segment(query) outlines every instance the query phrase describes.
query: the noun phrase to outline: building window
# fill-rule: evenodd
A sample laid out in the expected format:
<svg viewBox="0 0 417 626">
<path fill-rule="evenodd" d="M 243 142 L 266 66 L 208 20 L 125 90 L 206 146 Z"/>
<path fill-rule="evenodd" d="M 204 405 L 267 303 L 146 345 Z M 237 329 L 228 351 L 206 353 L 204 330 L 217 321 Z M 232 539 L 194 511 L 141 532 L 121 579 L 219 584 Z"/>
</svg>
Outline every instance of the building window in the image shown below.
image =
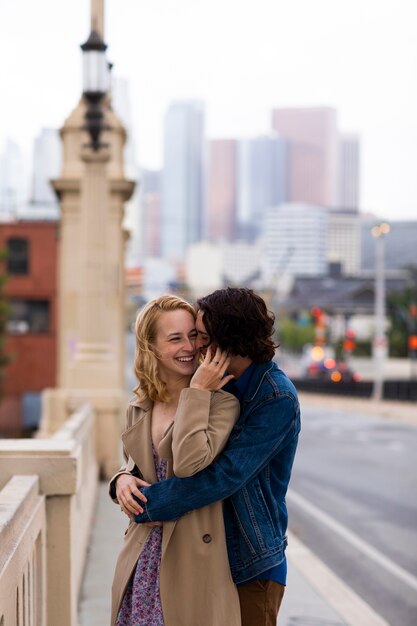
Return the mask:
<svg viewBox="0 0 417 626">
<path fill-rule="evenodd" d="M 50 303 L 46 300 L 19 300 L 13 299 L 9 301 L 10 311 L 7 326 L 8 333 L 13 334 L 41 333 L 45 333 L 49 331 L 50 323 Z"/>
<path fill-rule="evenodd" d="M 33 431 L 38 429 L 40 423 L 42 410 L 41 407 L 41 393 L 37 392 L 26 392 L 22 394 L 22 426 L 25 431 Z"/>
<path fill-rule="evenodd" d="M 11 275 L 27 275 L 29 272 L 29 241 L 25 238 L 10 238 L 7 242 L 7 273 Z"/>
</svg>

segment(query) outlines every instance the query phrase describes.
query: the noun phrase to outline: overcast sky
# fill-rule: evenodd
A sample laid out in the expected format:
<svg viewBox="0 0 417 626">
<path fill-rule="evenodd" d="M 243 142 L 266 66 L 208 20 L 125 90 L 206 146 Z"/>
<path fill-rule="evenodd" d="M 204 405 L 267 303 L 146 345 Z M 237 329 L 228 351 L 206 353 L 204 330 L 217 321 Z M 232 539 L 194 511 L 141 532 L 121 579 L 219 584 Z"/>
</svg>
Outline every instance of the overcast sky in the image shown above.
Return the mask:
<svg viewBox="0 0 417 626">
<path fill-rule="evenodd" d="M 269 132 L 272 107 L 322 105 L 337 107 L 341 130 L 358 132 L 362 141 L 361 208 L 389 219 L 417 219 L 417 0 L 156 0 L 106 0 L 105 38 L 109 46 L 108 54 L 116 74 L 129 79 L 135 139 L 141 164 L 150 167 L 160 166 L 163 115 L 170 101 L 177 98 L 200 98 L 206 102 L 208 137 L 243 137 Z M 90 0 L 0 0 L 0 147 L 6 136 L 15 139 L 27 155 L 31 153 L 33 140 L 42 127 L 59 127 L 78 101 L 81 88 L 81 53 L 79 46 L 89 35 Z"/>
</svg>

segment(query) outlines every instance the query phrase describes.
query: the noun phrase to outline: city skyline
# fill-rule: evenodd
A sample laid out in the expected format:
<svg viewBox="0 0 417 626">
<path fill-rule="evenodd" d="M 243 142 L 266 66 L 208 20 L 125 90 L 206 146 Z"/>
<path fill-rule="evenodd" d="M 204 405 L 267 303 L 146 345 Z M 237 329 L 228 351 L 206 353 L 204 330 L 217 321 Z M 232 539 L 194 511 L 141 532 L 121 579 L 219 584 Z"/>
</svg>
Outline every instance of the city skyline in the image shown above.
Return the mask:
<svg viewBox="0 0 417 626">
<path fill-rule="evenodd" d="M 132 118 L 139 159 L 142 166 L 154 168 L 162 164 L 163 115 L 172 100 L 200 98 L 206 103 L 208 138 L 246 138 L 268 133 L 272 108 L 288 106 L 331 106 L 338 110 L 341 132 L 359 134 L 362 157 L 360 208 L 388 219 L 414 219 L 417 213 L 417 182 L 414 172 L 417 155 L 417 89 L 412 78 L 417 68 L 417 43 L 412 29 L 417 8 L 411 0 L 396 2 L 385 0 L 372 7 L 357 1 L 333 3 L 328 0 L 319 0 L 313 5 L 303 0 L 284 5 L 268 0 L 242 5 L 233 0 L 224 5 L 217 0 L 173 0 L 168 4 L 158 0 L 149 5 L 126 0 L 106 1 L 105 38 L 109 46 L 109 60 L 115 63 L 115 74 L 129 79 L 132 102 Z M 30 156 L 35 138 L 44 127 L 60 127 L 77 102 L 81 91 L 81 52 L 78 45 L 86 40 L 89 30 L 89 0 L 53 3 L 49 0 L 40 0 L 35 5 L 27 0 L 4 0 L 0 5 L 0 51 L 4 60 L 0 72 L 4 93 L 0 126 L 0 146 L 8 136 L 20 145 L 26 157 Z"/>
</svg>

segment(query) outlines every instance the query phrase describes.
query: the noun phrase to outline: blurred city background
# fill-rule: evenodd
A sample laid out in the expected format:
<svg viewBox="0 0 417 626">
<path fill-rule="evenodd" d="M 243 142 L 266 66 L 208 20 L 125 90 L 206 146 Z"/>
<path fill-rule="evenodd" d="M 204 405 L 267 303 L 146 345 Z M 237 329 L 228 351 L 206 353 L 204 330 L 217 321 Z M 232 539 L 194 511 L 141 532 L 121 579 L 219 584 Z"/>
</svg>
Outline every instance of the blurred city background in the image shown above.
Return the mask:
<svg viewBox="0 0 417 626">
<path fill-rule="evenodd" d="M 125 207 L 124 226 L 129 235 L 125 258 L 127 330 L 141 304 L 159 293 L 176 291 L 191 299 L 224 285 L 248 285 L 263 294 L 276 314 L 282 363 L 293 377 L 363 383 L 384 375 L 370 358 L 389 356 L 385 377 L 399 381 L 416 379 L 417 329 L 417 265 L 415 261 L 417 188 L 414 166 L 417 159 L 416 90 L 408 80 L 416 66 L 416 46 L 412 32 L 413 2 L 403 2 L 400 16 L 394 2 L 381 2 L 377 9 L 354 2 L 345 4 L 296 2 L 290 7 L 266 1 L 245 5 L 198 2 L 156 3 L 146 7 L 127 1 L 107 4 L 106 26 L 110 45 L 112 106 L 129 133 L 124 152 L 125 175 L 136 183 L 135 192 Z M 13 385 L 6 375 L 6 397 L 0 409 L 0 430 L 32 429 L 40 420 L 39 390 L 55 383 L 55 315 L 57 283 L 56 264 L 60 212 L 58 198 L 50 183 L 62 171 L 62 149 L 59 130 L 81 86 L 81 60 L 75 42 L 85 40 L 89 2 L 55 3 L 44 0 L 35 6 L 22 0 L 2 3 L 0 8 L 3 99 L 0 126 L 0 242 L 9 254 L 6 263 L 8 307 L 6 352 L 13 356 L 20 375 Z M 18 360 L 34 341 L 46 352 L 35 381 L 31 367 Z M 375 307 L 378 271 L 383 282 L 383 309 Z M 409 386 L 388 393 L 412 397 Z M 387 230 L 376 237 L 374 227 L 387 222 Z M 370 386 L 356 388 L 369 396 Z M 375 250 L 384 247 L 378 264 Z M 309 348 L 324 344 L 326 352 Z M 22 290 L 22 275 L 28 278 Z"/>
<path fill-rule="evenodd" d="M 134 318 L 142 303 L 164 292 L 177 293 L 190 300 L 223 286 L 247 286 L 262 294 L 277 319 L 278 362 L 307 397 L 305 447 L 294 481 L 297 494 L 290 500 L 296 531 L 312 546 L 318 540 L 320 555 L 377 610 L 382 594 L 381 572 L 389 571 L 396 581 L 380 611 L 391 625 L 416 626 L 417 608 L 409 592 L 417 590 L 416 529 L 416 467 L 412 461 L 417 393 L 417 122 L 415 3 L 407 0 L 374 3 L 295 0 L 289 4 L 275 1 L 155 0 L 151 3 L 107 0 L 104 17 L 101 1 L 0 0 L 0 41 L 2 97 L 0 112 L 0 437 L 18 439 L 57 431 L 62 419 L 80 406 L 80 396 L 94 403 L 100 389 L 133 389 Z M 319 506 L 364 533 L 375 532 L 378 550 L 397 531 L 406 533 L 393 549 L 388 566 L 375 559 L 381 570 L 363 594 L 355 566 L 343 566 L 346 548 L 336 556 L 306 517 L 320 518 L 304 502 L 311 489 Z M 109 160 L 110 201 L 91 190 L 86 164 L 86 191 L 77 196 L 81 169 L 73 154 L 78 144 L 82 162 L 101 158 Z M 102 55 L 109 73 L 109 86 L 86 88 L 85 61 L 90 51 Z M 94 351 L 114 355 L 113 375 L 102 360 L 103 371 L 85 382 L 86 363 Z M 360 463 L 382 465 L 391 453 L 395 456 L 388 500 L 383 497 L 387 468 L 375 478 Z M 334 439 L 334 457 L 326 459 L 319 431 Z M 314 622 L 288 621 L 288 625 L 339 624 L 330 613 Z M 94 328 L 94 312 L 107 301 L 112 312 Z M 86 292 L 95 279 L 101 291 L 96 300 Z M 121 206 L 122 223 L 105 229 Z M 120 323 L 122 340 L 104 329 Z M 109 473 L 112 461 L 98 461 L 103 476 Z M 353 493 L 361 523 L 348 508 Z M 372 442 L 358 461 L 356 445 Z M 360 475 L 370 491 L 357 492 Z M 331 502 L 325 484 L 341 496 Z M 316 472 L 322 491 L 311 483 Z M 340 461 L 339 477 L 329 477 Z M 406 590 L 397 589 L 398 580 L 405 580 Z M 100 263 L 110 265 L 101 276 Z M 382 420 L 400 418 L 402 424 Z"/>
</svg>

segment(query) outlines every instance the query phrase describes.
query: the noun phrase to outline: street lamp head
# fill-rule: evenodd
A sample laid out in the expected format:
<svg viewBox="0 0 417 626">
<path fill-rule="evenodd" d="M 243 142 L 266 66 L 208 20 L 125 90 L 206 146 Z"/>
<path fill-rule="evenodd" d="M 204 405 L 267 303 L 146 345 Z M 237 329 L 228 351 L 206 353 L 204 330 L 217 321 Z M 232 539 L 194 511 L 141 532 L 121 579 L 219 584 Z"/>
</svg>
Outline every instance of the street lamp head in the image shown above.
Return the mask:
<svg viewBox="0 0 417 626">
<path fill-rule="evenodd" d="M 105 54 L 107 47 L 97 32 L 92 30 L 86 42 L 81 47 L 83 54 L 83 94 L 87 101 L 88 105 L 88 109 L 86 115 L 86 127 L 91 137 L 93 150 L 98 150 L 100 146 L 99 138 L 100 134 L 103 129 L 103 112 L 101 106 L 101 101 L 109 90 L 110 86 L 110 67 Z"/>
<path fill-rule="evenodd" d="M 80 46 L 83 52 L 83 92 L 85 96 L 91 93 L 99 93 L 103 96 L 109 89 L 110 85 L 110 76 L 109 65 L 105 54 L 107 47 L 97 32 L 93 30 L 85 43 Z"/>
<path fill-rule="evenodd" d="M 390 225 L 387 223 L 382 223 L 373 227 L 371 230 L 372 235 L 377 238 L 378 237 L 388 234 L 390 231 Z"/>
</svg>

